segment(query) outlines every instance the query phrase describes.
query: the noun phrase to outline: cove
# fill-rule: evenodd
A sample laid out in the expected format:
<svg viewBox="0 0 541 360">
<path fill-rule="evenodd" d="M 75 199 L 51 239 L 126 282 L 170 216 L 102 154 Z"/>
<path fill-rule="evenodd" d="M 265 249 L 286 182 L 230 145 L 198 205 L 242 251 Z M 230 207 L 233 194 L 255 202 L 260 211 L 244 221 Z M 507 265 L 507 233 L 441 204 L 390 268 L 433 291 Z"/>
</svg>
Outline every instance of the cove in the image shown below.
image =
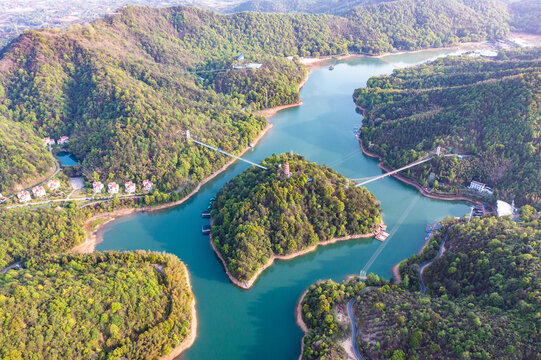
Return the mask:
<svg viewBox="0 0 541 360">
<path fill-rule="evenodd" d="M 296 325 L 294 314 L 296 302 L 305 289 L 318 280 L 331 278 L 338 282 L 352 274 L 358 274 L 381 243 L 373 239 L 352 240 L 318 248 L 315 252 L 287 261 L 278 261 L 263 273 L 250 290 L 241 290 L 229 282 L 222 265 L 210 247 L 208 237 L 201 235 L 201 226 L 209 221 L 200 217 L 208 202 L 226 182 L 246 168 L 246 164 L 237 162 L 226 171 L 202 187 L 199 193 L 175 208 L 148 213 L 140 213 L 118 219 L 104 227 L 103 242 L 97 245 L 97 251 L 146 249 L 173 253 L 186 263 L 192 278 L 192 285 L 196 298 L 199 327 L 196 342 L 179 359 L 193 360 L 212 359 L 297 359 L 300 353 L 300 343 L 303 333 Z M 381 173 L 376 160 L 364 156 L 353 133 L 361 125 L 362 117 L 356 110 L 352 98 L 354 89 L 365 85 L 369 77 L 392 72 L 393 68 L 413 65 L 437 56 L 449 55 L 454 50 L 434 50 L 376 58 L 357 58 L 334 62 L 335 68 L 332 72 L 326 67 L 315 68 L 301 92 L 302 106 L 284 110 L 270 120 L 275 125 L 253 150 L 243 155 L 251 161 L 260 161 L 273 153 L 298 152 L 309 160 L 332 167 L 349 178 L 370 177 Z M 386 178 L 367 185 L 381 202 L 384 220 L 391 235 L 386 246 L 368 271 L 390 279 L 393 264 L 418 252 L 424 242 L 426 224 L 435 222 L 447 216 L 462 216 L 470 210 L 466 204 L 440 201 L 422 197 L 416 190 L 392 178 Z"/>
</svg>

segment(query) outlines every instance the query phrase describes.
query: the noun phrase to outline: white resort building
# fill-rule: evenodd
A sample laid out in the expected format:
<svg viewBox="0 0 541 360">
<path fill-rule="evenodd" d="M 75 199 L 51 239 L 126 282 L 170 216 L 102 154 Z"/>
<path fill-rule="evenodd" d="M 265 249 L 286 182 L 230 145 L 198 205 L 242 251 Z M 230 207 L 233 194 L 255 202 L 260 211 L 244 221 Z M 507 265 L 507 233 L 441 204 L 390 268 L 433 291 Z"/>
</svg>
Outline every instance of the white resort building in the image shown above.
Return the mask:
<svg viewBox="0 0 541 360">
<path fill-rule="evenodd" d="M 115 182 L 112 182 L 108 183 L 108 193 L 111 194 L 117 194 L 119 191 L 119 185 Z"/>
<path fill-rule="evenodd" d="M 125 183 L 125 192 L 129 194 L 134 193 L 136 191 L 136 187 L 134 183 L 130 181 L 129 181 Z"/>
<path fill-rule="evenodd" d="M 485 184 L 480 182 L 475 181 L 471 181 L 471 182 L 468 188 L 472 190 L 476 191 L 479 193 L 484 194 L 489 196 L 493 195 L 493 190 Z"/>
<path fill-rule="evenodd" d="M 147 179 L 143 181 L 143 187 L 144 191 L 150 192 L 151 191 L 153 187 L 153 183 L 149 180 Z"/>
<path fill-rule="evenodd" d="M 36 186 L 32 188 L 32 192 L 34 196 L 34 197 L 38 198 L 43 197 L 46 195 L 45 188 L 44 190 L 43 186 Z"/>
<path fill-rule="evenodd" d="M 103 191 L 104 185 L 99 181 L 94 181 L 92 185 L 93 187 L 93 192 L 95 193 L 99 193 Z"/>
<path fill-rule="evenodd" d="M 29 192 L 27 191 L 22 191 L 18 193 L 17 192 L 17 197 L 20 202 L 26 202 L 31 200 L 31 196 Z"/>
<path fill-rule="evenodd" d="M 46 146 L 53 145 L 55 144 L 55 140 L 48 137 L 47 137 L 43 139 L 44 145 Z"/>
<path fill-rule="evenodd" d="M 53 179 L 55 180 L 51 179 L 53 180 L 49 180 L 46 185 L 49 189 L 49 190 L 53 191 L 58 189 L 60 188 L 60 184 L 59 180 Z"/>
</svg>

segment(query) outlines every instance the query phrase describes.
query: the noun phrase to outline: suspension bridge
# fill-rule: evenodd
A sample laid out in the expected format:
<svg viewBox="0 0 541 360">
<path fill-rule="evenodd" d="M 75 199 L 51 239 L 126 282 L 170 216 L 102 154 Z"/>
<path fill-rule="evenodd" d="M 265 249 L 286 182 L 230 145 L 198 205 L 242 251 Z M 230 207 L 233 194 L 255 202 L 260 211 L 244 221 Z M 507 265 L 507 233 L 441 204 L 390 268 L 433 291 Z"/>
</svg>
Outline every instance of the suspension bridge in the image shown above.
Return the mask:
<svg viewBox="0 0 541 360">
<path fill-rule="evenodd" d="M 430 156 L 414 162 L 398 169 L 394 170 L 391 171 L 381 175 L 370 177 L 365 178 L 361 178 L 351 179 L 356 182 L 357 182 L 357 187 L 362 186 L 377 180 L 382 179 L 388 176 L 390 176 L 399 172 L 407 169 L 421 164 L 429 161 L 434 157 Z"/>
<path fill-rule="evenodd" d="M 264 166 L 243 158 L 230 153 L 223 150 L 202 142 L 194 139 L 191 136 L 189 131 L 186 131 L 186 137 L 195 143 L 215 151 L 219 153 L 223 154 L 236 159 L 265 170 L 269 168 Z"/>
</svg>

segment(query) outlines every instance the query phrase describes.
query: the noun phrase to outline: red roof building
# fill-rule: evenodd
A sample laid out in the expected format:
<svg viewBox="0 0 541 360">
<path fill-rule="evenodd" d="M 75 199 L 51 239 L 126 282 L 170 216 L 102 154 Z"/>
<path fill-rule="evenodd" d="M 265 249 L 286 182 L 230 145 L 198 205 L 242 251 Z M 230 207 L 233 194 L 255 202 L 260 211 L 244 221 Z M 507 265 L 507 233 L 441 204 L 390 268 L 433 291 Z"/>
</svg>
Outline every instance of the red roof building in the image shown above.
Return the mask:
<svg viewBox="0 0 541 360">
<path fill-rule="evenodd" d="M 20 202 L 26 202 L 31 200 L 31 196 L 29 192 L 27 191 L 22 191 L 18 193 L 17 192 L 17 197 Z"/>
<path fill-rule="evenodd" d="M 42 197 L 46 195 L 45 188 L 44 190 L 43 186 L 36 186 L 32 188 L 32 192 L 34 196 L 34 197 L 38 198 Z"/>
<path fill-rule="evenodd" d="M 108 183 L 108 193 L 111 194 L 117 194 L 119 191 L 119 185 L 115 182 L 112 182 Z"/>
<path fill-rule="evenodd" d="M 153 187 L 153 183 L 149 180 L 147 179 L 143 181 L 143 187 L 145 191 L 149 192 L 151 191 Z"/>
<path fill-rule="evenodd" d="M 129 181 L 125 183 L 125 192 L 130 194 L 135 192 L 136 190 L 136 186 L 133 182 Z"/>
<path fill-rule="evenodd" d="M 99 181 L 94 181 L 93 184 L 93 192 L 95 193 L 99 193 L 103 191 L 104 185 Z"/>
<path fill-rule="evenodd" d="M 53 180 L 49 180 L 47 183 L 47 187 L 52 191 L 56 190 L 60 188 L 60 184 L 59 180 L 55 180 L 57 179 Z"/>
</svg>

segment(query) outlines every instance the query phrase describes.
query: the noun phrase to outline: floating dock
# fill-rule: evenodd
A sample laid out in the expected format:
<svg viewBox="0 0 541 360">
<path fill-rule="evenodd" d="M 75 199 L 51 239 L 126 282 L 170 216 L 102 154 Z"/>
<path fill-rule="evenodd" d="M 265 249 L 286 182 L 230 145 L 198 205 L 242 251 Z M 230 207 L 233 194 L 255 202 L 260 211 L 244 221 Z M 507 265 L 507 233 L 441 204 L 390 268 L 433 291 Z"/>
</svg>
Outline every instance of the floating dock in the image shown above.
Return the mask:
<svg viewBox="0 0 541 360">
<path fill-rule="evenodd" d="M 204 218 L 210 218 L 211 216 L 211 215 L 210 211 L 203 211 L 201 215 L 203 219 Z"/>
<path fill-rule="evenodd" d="M 205 235 L 209 235 L 211 231 L 211 226 L 209 225 L 203 225 L 202 228 L 202 234 Z"/>
</svg>

